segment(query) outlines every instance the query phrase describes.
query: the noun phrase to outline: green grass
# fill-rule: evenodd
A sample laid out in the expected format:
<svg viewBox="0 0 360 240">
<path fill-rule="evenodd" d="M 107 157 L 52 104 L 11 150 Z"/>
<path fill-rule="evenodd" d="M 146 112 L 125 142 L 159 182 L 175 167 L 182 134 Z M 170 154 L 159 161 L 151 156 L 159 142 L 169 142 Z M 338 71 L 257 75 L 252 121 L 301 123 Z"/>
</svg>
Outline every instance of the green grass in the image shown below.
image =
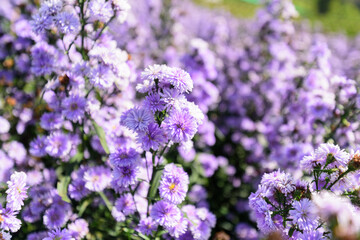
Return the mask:
<svg viewBox="0 0 360 240">
<path fill-rule="evenodd" d="M 320 24 L 326 32 L 339 32 L 344 33 L 350 36 L 354 36 L 360 33 L 360 10 L 353 4 L 345 0 L 331 0 L 330 11 L 326 14 L 322 15 L 317 12 L 317 0 L 293 0 L 296 8 L 300 14 L 300 19 L 308 19 L 313 25 Z M 219 3 L 211 3 L 207 0 L 193 0 L 198 4 L 207 6 L 211 8 L 221 8 L 230 12 L 235 16 L 243 18 L 250 18 L 254 16 L 260 5 L 256 4 L 257 0 L 220 0 Z"/>
</svg>

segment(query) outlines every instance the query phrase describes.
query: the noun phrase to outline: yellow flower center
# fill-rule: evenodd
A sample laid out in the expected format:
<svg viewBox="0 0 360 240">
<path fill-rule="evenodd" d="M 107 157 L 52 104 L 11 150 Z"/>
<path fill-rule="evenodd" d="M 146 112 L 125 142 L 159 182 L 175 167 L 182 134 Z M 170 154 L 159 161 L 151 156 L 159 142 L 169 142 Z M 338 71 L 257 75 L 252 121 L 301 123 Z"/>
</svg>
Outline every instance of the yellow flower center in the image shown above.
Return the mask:
<svg viewBox="0 0 360 240">
<path fill-rule="evenodd" d="M 0 215 L 0 223 L 4 221 L 4 220 L 1 214 Z"/>
<path fill-rule="evenodd" d="M 171 190 L 173 190 L 174 189 L 176 185 L 173 183 L 169 186 L 170 191 Z"/>
</svg>

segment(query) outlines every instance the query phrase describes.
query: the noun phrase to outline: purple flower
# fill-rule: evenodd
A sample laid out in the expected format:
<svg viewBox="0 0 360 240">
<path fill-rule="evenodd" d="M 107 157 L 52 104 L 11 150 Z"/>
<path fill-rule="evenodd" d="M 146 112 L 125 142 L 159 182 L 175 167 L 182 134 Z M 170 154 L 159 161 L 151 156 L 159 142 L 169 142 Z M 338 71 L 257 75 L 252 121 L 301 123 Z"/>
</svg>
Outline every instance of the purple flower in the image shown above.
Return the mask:
<svg viewBox="0 0 360 240">
<path fill-rule="evenodd" d="M 112 153 L 109 155 L 109 159 L 112 165 L 118 167 L 122 167 L 132 165 L 139 163 L 140 159 L 140 155 L 135 149 L 131 148 L 121 148 Z"/>
<path fill-rule="evenodd" d="M 151 91 L 155 88 L 155 80 L 159 80 L 160 81 L 166 77 L 167 75 L 168 67 L 165 65 L 159 65 L 155 64 L 155 65 L 148 66 L 141 74 L 141 78 L 143 81 L 143 83 L 139 84 L 136 86 L 136 90 L 142 93 L 145 93 Z"/>
<path fill-rule="evenodd" d="M 90 168 L 84 173 L 85 187 L 88 189 L 92 191 L 98 192 L 102 191 L 107 187 L 108 187 L 111 181 L 111 173 L 110 169 L 107 168 L 102 166 L 97 166 L 95 167 Z"/>
<path fill-rule="evenodd" d="M 181 168 L 173 164 L 168 164 L 165 168 L 163 172 L 162 178 L 160 182 L 159 189 L 160 197 L 169 202 L 177 205 L 184 201 L 186 194 L 188 190 L 189 178 L 186 172 Z"/>
<path fill-rule="evenodd" d="M 45 213 L 43 217 L 43 221 L 45 226 L 50 229 L 58 228 L 63 226 L 67 221 L 66 213 L 65 213 L 64 209 L 59 208 L 54 206 L 55 207 L 51 207 L 45 211 Z"/>
<path fill-rule="evenodd" d="M 26 186 L 27 176 L 24 172 L 16 172 L 11 175 L 10 181 L 7 182 L 8 188 L 7 192 L 6 190 L 7 196 L 7 208 L 9 208 L 13 210 L 13 211 L 17 211 L 21 209 L 21 208 L 24 204 L 23 200 L 27 198 L 27 191 L 28 187 Z"/>
<path fill-rule="evenodd" d="M 31 63 L 32 63 L 31 69 L 32 73 L 36 76 L 46 75 L 52 73 L 54 69 L 56 58 L 55 54 L 56 52 L 55 48 L 49 45 L 45 42 L 39 42 L 34 46 L 32 47 L 31 52 L 32 59 Z"/>
<path fill-rule="evenodd" d="M 101 89 L 107 89 L 111 87 L 115 81 L 116 80 L 116 76 L 114 74 L 108 66 L 102 65 L 100 64 L 98 67 L 93 69 L 90 73 L 89 79 L 91 84 L 92 84 L 96 87 L 100 88 Z"/>
<path fill-rule="evenodd" d="M 40 125 L 43 129 L 47 130 L 51 130 L 60 129 L 62 126 L 63 120 L 61 115 L 57 113 L 53 112 L 49 113 L 44 113 L 41 117 L 40 121 Z"/>
<path fill-rule="evenodd" d="M 142 148 L 146 151 L 149 151 L 150 149 L 157 150 L 161 146 L 166 143 L 167 139 L 167 138 L 162 129 L 155 123 L 150 123 L 147 128 L 143 131 L 138 132 L 137 141 L 138 143 L 142 144 Z"/>
<path fill-rule="evenodd" d="M 30 154 L 36 157 L 42 157 L 46 155 L 45 146 L 46 148 L 46 136 L 38 136 L 38 137 L 30 142 L 30 148 L 29 150 Z"/>
<path fill-rule="evenodd" d="M 163 101 L 158 93 L 152 93 L 147 96 L 146 97 L 144 101 L 144 106 L 148 109 L 149 109 L 154 113 L 158 111 L 163 111 L 165 108 L 165 102 Z"/>
<path fill-rule="evenodd" d="M 0 117 L 0 134 L 2 134 L 7 133 L 10 129 L 11 126 L 10 125 L 9 121 L 3 117 L 1 115 Z"/>
<path fill-rule="evenodd" d="M 290 210 L 289 213 L 293 220 L 292 221 L 293 223 L 298 225 L 299 229 L 308 232 L 314 230 L 318 225 L 317 219 L 315 211 L 315 208 L 310 200 L 305 198 L 299 201 L 294 201 L 293 206 L 294 210 Z"/>
<path fill-rule="evenodd" d="M 62 229 L 59 228 L 49 231 L 48 236 L 42 240 L 72 240 L 72 236 L 69 231 L 65 229 L 61 230 Z"/>
<path fill-rule="evenodd" d="M 116 200 L 115 205 L 115 206 L 117 210 L 122 212 L 125 216 L 129 215 L 134 214 L 136 210 L 136 206 L 134 200 L 133 201 L 133 196 L 129 193 L 123 195 L 118 199 Z"/>
<path fill-rule="evenodd" d="M 168 230 L 170 235 L 175 238 L 178 239 L 180 235 L 181 235 L 185 234 L 188 228 L 188 220 L 186 218 L 182 217 L 174 227 L 168 227 L 167 230 Z"/>
<path fill-rule="evenodd" d="M 235 229 L 236 235 L 237 236 L 239 240 L 257 240 L 259 239 L 259 235 L 256 230 L 256 229 L 250 226 L 249 224 L 245 223 L 239 223 L 236 227 Z"/>
<path fill-rule="evenodd" d="M 106 22 L 110 20 L 110 19 L 113 15 L 114 14 L 111 6 L 111 2 L 110 1 L 100 0 L 91 0 L 88 5 L 88 7 L 90 19 L 95 21 L 98 20 L 104 22 Z"/>
<path fill-rule="evenodd" d="M 196 121 L 188 112 L 184 112 L 175 110 L 173 110 L 170 115 L 169 117 L 164 120 L 165 128 L 167 132 L 169 137 L 172 141 L 176 143 L 185 142 L 192 139 L 197 131 L 197 125 Z"/>
<path fill-rule="evenodd" d="M 7 231 L 16 232 L 20 229 L 21 225 L 21 221 L 15 217 L 18 212 L 14 211 L 11 209 L 7 208 L 5 209 L 0 206 L 0 229 L 2 229 Z"/>
<path fill-rule="evenodd" d="M 189 92 L 191 92 L 193 88 L 193 82 L 189 74 L 185 71 L 179 68 L 171 68 L 168 72 L 166 78 L 170 83 L 170 84 L 174 86 L 175 89 L 179 90 L 180 93 Z"/>
<path fill-rule="evenodd" d="M 315 151 L 316 158 L 321 159 L 323 163 L 326 163 L 326 160 L 329 155 L 331 155 L 335 158 L 335 162 L 329 164 L 329 167 L 334 166 L 339 166 L 339 165 L 344 167 L 347 166 L 347 165 L 350 160 L 350 154 L 346 152 L 337 145 L 331 144 L 332 143 L 328 143 L 324 144 L 321 144 Z"/>
<path fill-rule="evenodd" d="M 114 177 L 113 180 L 115 184 L 116 185 L 120 187 L 128 187 L 128 186 L 136 183 L 136 179 L 139 171 L 138 166 L 134 165 L 129 165 L 131 166 L 118 167 L 114 169 L 113 173 Z"/>
<path fill-rule="evenodd" d="M 68 119 L 74 122 L 81 122 L 85 116 L 86 100 L 85 98 L 77 95 L 73 95 L 64 99 L 62 103 L 62 107 L 63 109 L 62 114 Z"/>
<path fill-rule="evenodd" d="M 121 116 L 121 120 L 120 123 L 125 126 L 131 130 L 136 131 L 142 131 L 146 130 L 146 129 L 150 123 L 154 122 L 154 117 L 152 113 L 147 109 L 143 108 L 132 108 L 126 112 Z"/>
<path fill-rule="evenodd" d="M 82 239 L 87 235 L 89 231 L 89 227 L 87 222 L 83 219 L 77 219 L 72 223 L 68 225 L 68 229 L 73 238 L 78 239 L 78 240 Z"/>
<path fill-rule="evenodd" d="M 66 135 L 60 132 L 56 132 L 51 135 L 47 137 L 46 145 L 45 149 L 48 154 L 53 157 L 57 157 L 61 158 L 66 156 L 70 153 L 71 147 L 71 143 L 68 135 Z"/>
<path fill-rule="evenodd" d="M 51 16 L 46 16 L 48 15 L 37 13 L 39 14 L 33 15 L 33 16 L 32 22 L 31 20 L 30 23 L 32 27 L 34 33 L 39 34 L 43 33 L 46 30 L 51 28 L 53 21 L 53 17 Z"/>
<path fill-rule="evenodd" d="M 175 205 L 162 200 L 160 200 L 153 205 L 150 214 L 151 218 L 160 225 L 166 227 L 173 227 L 177 225 L 181 218 L 181 212 L 177 206 Z"/>
<path fill-rule="evenodd" d="M 61 12 L 54 18 L 55 24 L 58 29 L 61 33 L 67 34 L 72 33 L 76 33 L 78 30 L 80 26 L 80 24 L 79 20 L 74 14 L 67 12 Z"/>
<path fill-rule="evenodd" d="M 140 222 L 138 226 L 138 231 L 139 231 L 143 234 L 148 236 L 151 235 L 152 237 L 153 232 L 157 230 L 158 225 L 151 217 L 147 217 L 140 220 Z"/>
</svg>

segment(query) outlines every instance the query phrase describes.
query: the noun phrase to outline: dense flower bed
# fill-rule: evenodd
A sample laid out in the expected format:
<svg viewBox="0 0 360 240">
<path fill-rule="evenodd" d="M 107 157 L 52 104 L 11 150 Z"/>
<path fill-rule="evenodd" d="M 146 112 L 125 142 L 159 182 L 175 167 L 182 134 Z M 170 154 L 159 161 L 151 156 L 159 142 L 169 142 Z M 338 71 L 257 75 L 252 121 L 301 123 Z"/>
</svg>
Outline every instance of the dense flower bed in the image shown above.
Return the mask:
<svg viewBox="0 0 360 240">
<path fill-rule="evenodd" d="M 0 6 L 0 214 L 0 239 L 197 239 L 358 239 L 360 235 L 359 205 L 360 167 L 358 110 L 360 106 L 359 82 L 360 64 L 360 41 L 341 35 L 325 34 L 296 19 L 299 15 L 290 0 L 267 0 L 253 20 L 235 19 L 227 13 L 200 8 L 189 1 L 165 0 L 4 0 Z"/>
</svg>

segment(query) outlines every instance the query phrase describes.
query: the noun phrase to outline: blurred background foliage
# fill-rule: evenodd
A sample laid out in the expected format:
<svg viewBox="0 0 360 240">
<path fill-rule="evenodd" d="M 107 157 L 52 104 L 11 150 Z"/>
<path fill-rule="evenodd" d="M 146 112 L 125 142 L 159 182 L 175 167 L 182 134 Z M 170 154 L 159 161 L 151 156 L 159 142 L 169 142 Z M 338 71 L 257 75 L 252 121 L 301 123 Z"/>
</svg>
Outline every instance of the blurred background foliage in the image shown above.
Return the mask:
<svg viewBox="0 0 360 240">
<path fill-rule="evenodd" d="M 313 26 L 321 26 L 324 31 L 329 32 L 337 32 L 344 33 L 350 36 L 355 36 L 360 33 L 360 0 L 293 0 L 294 3 L 300 15 L 300 20 L 308 19 Z M 234 15 L 243 18 L 250 18 L 254 16 L 257 10 L 261 5 L 261 0 L 193 0 L 198 4 L 207 6 L 211 8 L 219 8 L 224 9 L 230 12 Z"/>
</svg>

